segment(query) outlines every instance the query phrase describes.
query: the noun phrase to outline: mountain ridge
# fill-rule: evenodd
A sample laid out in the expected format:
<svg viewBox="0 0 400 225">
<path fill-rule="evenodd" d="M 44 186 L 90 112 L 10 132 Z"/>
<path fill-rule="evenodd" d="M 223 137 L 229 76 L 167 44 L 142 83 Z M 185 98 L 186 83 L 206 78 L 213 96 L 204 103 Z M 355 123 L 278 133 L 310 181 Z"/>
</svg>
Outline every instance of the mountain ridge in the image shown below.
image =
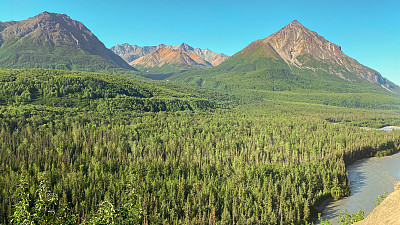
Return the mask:
<svg viewBox="0 0 400 225">
<path fill-rule="evenodd" d="M 144 71 L 148 72 L 157 70 L 161 70 L 166 73 L 171 72 L 176 72 L 180 70 L 184 70 L 196 68 L 202 68 L 211 67 L 212 65 L 197 55 L 180 50 L 173 50 L 166 48 L 160 48 L 153 52 L 137 59 L 130 63 L 130 65 L 141 69 Z M 168 68 L 165 70 L 158 68 Z"/>
<path fill-rule="evenodd" d="M 202 58 L 209 63 L 214 66 L 219 65 L 223 61 L 230 57 L 222 53 L 217 53 L 214 52 L 205 47 L 205 49 L 195 48 L 185 43 L 183 43 L 177 46 L 170 45 L 164 44 L 160 44 L 156 46 L 145 46 L 141 47 L 137 45 L 131 45 L 127 43 L 122 44 L 114 46 L 110 48 L 114 53 L 120 56 L 127 62 L 130 63 L 139 58 L 146 55 L 151 53 L 161 48 L 166 48 L 172 50 L 178 50 L 194 54 Z M 213 64 L 213 58 L 218 57 L 218 61 L 215 61 L 216 65 Z M 219 56 L 219 54 L 223 54 L 223 57 Z"/>
</svg>

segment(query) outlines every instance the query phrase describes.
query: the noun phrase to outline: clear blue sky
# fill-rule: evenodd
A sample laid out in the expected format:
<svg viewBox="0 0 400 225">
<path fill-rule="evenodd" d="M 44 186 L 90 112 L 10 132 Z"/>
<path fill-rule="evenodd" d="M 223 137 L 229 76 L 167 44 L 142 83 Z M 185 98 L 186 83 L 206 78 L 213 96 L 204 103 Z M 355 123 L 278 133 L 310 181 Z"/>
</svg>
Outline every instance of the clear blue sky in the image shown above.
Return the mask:
<svg viewBox="0 0 400 225">
<path fill-rule="evenodd" d="M 232 55 L 246 46 L 253 41 L 268 36 L 287 24 L 296 19 L 308 28 L 315 31 L 328 40 L 341 46 L 344 53 L 356 59 L 363 64 L 378 71 L 383 75 L 396 83 L 400 85 L 400 0 L 350 0 L 328 1 L 324 0 L 304 1 L 230 0 L 198 0 L 194 1 L 172 0 L 86 0 L 0 0 L 0 21 L 22 20 L 45 11 L 68 14 L 71 18 L 82 22 L 108 47 L 124 43 L 136 44 L 141 46 L 148 45 L 157 45 L 161 43 L 178 45 L 184 42 L 194 47 L 208 48 L 214 51 Z"/>
</svg>

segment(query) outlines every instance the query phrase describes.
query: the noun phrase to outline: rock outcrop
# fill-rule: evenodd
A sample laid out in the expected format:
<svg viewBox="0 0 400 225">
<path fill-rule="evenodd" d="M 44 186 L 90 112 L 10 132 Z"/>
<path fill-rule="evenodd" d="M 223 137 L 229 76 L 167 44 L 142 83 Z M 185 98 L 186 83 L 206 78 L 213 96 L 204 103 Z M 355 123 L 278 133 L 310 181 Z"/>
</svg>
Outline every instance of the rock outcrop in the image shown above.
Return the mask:
<svg viewBox="0 0 400 225">
<path fill-rule="evenodd" d="M 212 64 L 213 66 L 217 66 L 221 64 L 223 62 L 229 58 L 230 57 L 222 53 L 220 53 L 216 55 L 212 58 Z"/>
</svg>

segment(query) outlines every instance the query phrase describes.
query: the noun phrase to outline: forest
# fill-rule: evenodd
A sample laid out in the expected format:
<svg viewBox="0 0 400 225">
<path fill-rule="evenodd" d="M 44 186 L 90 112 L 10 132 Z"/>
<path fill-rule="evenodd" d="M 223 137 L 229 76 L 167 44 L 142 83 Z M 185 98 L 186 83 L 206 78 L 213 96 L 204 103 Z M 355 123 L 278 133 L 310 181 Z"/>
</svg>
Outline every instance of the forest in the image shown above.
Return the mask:
<svg viewBox="0 0 400 225">
<path fill-rule="evenodd" d="M 399 151 L 400 131 L 367 131 L 364 127 L 381 127 L 387 125 L 400 125 L 399 112 L 395 101 L 387 107 L 376 106 L 358 107 L 352 103 L 345 107 L 322 103 L 336 98 L 320 96 L 316 101 L 295 101 L 303 98 L 301 92 L 286 92 L 295 97 L 288 101 L 284 96 L 285 92 L 262 94 L 252 91 L 235 94 L 166 82 L 160 83 L 139 81 L 112 75 L 39 69 L 26 69 L 22 70 L 0 69 L 0 223 L 5 224 L 303 224 L 312 222 L 317 218 L 319 205 L 327 199 L 338 199 L 349 194 L 349 184 L 346 166 L 358 159 L 395 153 Z M 329 96 L 341 93 L 325 94 Z"/>
</svg>

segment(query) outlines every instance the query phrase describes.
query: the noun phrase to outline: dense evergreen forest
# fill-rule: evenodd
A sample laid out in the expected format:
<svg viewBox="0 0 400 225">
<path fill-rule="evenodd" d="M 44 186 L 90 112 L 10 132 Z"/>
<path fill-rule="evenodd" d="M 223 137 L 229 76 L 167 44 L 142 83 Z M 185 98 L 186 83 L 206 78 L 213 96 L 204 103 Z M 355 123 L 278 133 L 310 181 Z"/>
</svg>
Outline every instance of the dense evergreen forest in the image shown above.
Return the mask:
<svg viewBox="0 0 400 225">
<path fill-rule="evenodd" d="M 262 95 L 251 93 L 229 94 L 167 82 L 161 84 L 134 80 L 111 75 L 38 69 L 20 70 L 0 69 L 0 223 L 8 224 L 304 224 L 316 218 L 320 204 L 328 198 L 336 199 L 349 194 L 349 184 L 345 167 L 353 161 L 364 157 L 377 156 L 398 152 L 400 144 L 400 132 L 368 131 L 362 127 L 377 127 L 400 124 L 399 111 L 371 109 L 381 106 L 350 108 L 328 106 L 317 101 L 284 101 L 283 92 Z M 300 92 L 297 99 L 303 98 Z"/>
</svg>

